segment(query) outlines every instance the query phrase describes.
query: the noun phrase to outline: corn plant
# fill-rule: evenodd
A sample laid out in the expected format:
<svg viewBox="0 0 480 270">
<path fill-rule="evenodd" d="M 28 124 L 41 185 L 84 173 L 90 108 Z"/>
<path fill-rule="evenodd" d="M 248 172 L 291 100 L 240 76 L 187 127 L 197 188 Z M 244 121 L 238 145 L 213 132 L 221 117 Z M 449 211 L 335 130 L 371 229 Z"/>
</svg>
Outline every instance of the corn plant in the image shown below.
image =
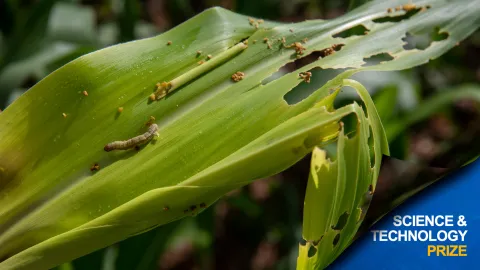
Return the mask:
<svg viewBox="0 0 480 270">
<path fill-rule="evenodd" d="M 311 171 L 305 200 L 303 236 L 299 250 L 298 269 L 325 268 L 348 246 L 361 223 L 368 206 L 368 197 L 374 192 L 382 154 L 389 154 L 387 136 L 367 89 L 349 77 L 360 71 L 387 71 L 411 68 L 441 55 L 472 33 L 478 26 L 479 1 L 419 1 L 414 4 L 399 0 L 370 2 L 337 19 L 285 24 L 247 17 L 219 8 L 209 9 L 171 30 L 156 37 L 120 44 L 85 55 L 61 67 L 34 86 L 0 114 L 0 262 L 0 269 L 47 269 L 133 236 L 187 216 L 197 215 L 229 191 L 286 169 L 313 151 Z M 308 84 L 313 68 L 346 70 L 303 99 L 292 102 L 288 96 L 299 85 Z M 295 71 L 268 82 L 268 78 L 283 65 L 316 53 L 321 57 Z M 354 88 L 363 101 L 335 108 L 334 99 L 343 88 Z M 405 36 L 433 34 L 433 42 L 425 49 L 405 49 Z M 336 144 L 336 153 L 330 158 L 321 147 L 331 143 Z M 352 115 L 357 123 L 349 131 L 343 119 Z M 371 62 L 379 57 L 384 61 Z"/>
</svg>

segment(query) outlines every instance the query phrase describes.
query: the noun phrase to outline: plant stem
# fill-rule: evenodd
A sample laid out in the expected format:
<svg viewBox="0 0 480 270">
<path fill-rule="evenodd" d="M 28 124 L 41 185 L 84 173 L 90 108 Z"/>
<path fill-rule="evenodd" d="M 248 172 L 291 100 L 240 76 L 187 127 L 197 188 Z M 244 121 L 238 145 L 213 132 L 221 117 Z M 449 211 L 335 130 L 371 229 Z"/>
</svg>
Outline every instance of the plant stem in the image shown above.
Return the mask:
<svg viewBox="0 0 480 270">
<path fill-rule="evenodd" d="M 210 60 L 196 67 L 181 75 L 169 82 L 160 84 L 155 94 L 157 100 L 162 98 L 171 92 L 210 70 L 221 64 L 234 56 L 248 47 L 245 43 L 241 42 L 238 44 L 214 57 Z"/>
</svg>

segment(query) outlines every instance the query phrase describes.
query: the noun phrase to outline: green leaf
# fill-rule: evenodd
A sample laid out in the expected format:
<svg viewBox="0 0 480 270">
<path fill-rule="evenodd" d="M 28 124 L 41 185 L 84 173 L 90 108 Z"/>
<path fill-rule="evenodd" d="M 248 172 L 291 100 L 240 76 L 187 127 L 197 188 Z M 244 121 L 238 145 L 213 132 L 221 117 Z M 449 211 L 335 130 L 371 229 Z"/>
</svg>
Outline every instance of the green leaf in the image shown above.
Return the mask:
<svg viewBox="0 0 480 270">
<path fill-rule="evenodd" d="M 305 199 L 304 208 L 303 235 L 304 242 L 300 244 L 297 265 L 297 269 L 323 269 L 331 263 L 352 241 L 362 222 L 375 188 L 379 172 L 382 154 L 389 154 L 384 131 L 378 115 L 366 89 L 357 82 L 350 80 L 345 80 L 343 85 L 355 88 L 366 105 L 368 118 L 362 108 L 356 104 L 350 105 L 357 118 L 357 129 L 354 136 L 348 138 L 342 128 L 337 143 L 337 154 L 335 162 L 329 159 L 325 151 L 315 147 L 312 155 L 311 168 Z M 372 163 L 370 157 L 370 147 L 373 147 L 374 158 Z M 373 143 L 368 143 L 371 136 Z"/>
<path fill-rule="evenodd" d="M 200 205 L 210 205 L 225 193 L 257 179 L 280 172 L 310 153 L 315 146 L 334 140 L 338 134 L 338 122 L 351 113 L 359 114 L 357 105 L 347 105 L 332 112 L 330 108 L 337 91 L 329 91 L 348 84 L 361 91 L 363 100 L 369 94 L 359 85 L 344 79 L 361 70 L 389 70 L 402 69 L 421 64 L 446 51 L 474 31 L 479 22 L 471 19 L 478 13 L 478 6 L 467 1 L 463 5 L 442 1 L 431 1 L 433 8 L 397 23 L 376 23 L 371 20 L 387 16 L 400 16 L 405 12 L 387 13 L 388 7 L 402 3 L 377 1 L 361 7 L 346 15 L 330 21 L 308 21 L 296 24 L 262 23 L 257 30 L 246 17 L 218 8 L 208 10 L 160 36 L 118 45 L 85 55 L 57 70 L 33 87 L 0 114 L 0 205 L 0 242 L 0 269 L 30 269 L 51 267 L 172 221 L 201 212 Z M 319 66 L 326 68 L 354 68 L 335 77 L 309 96 L 294 105 L 288 105 L 283 96 L 304 81 L 297 74 Z M 401 39 L 407 31 L 441 25 L 443 31 L 450 31 L 449 39 L 433 43 L 425 50 L 403 51 Z M 145 122 L 153 115 L 159 128 L 159 137 L 138 150 L 104 152 L 105 143 L 134 137 L 146 131 Z M 345 44 L 340 50 L 266 84 L 260 83 L 287 63 L 316 51 L 325 52 L 335 44 Z M 363 59 L 386 50 L 395 56 L 395 60 L 362 68 Z M 369 35 L 337 38 L 331 36 L 360 24 L 370 27 Z M 173 86 L 166 97 L 154 102 L 148 101 L 158 82 L 170 82 Z M 284 48 L 280 40 L 283 36 L 288 45 L 308 37 L 303 54 L 297 54 L 293 48 Z M 370 123 L 377 125 L 379 119 L 371 105 L 365 102 Z M 384 148 L 387 140 L 379 134 L 374 147 L 376 153 Z M 245 72 L 245 79 L 235 83 L 229 78 L 237 71 Z M 100 171 L 91 173 L 90 168 L 95 163 L 100 164 Z M 270 40 L 271 49 L 262 41 L 266 37 Z M 248 48 L 238 42 L 247 38 Z M 201 59 L 207 61 L 202 65 L 197 64 Z M 123 106 L 122 114 L 116 111 Z"/>
</svg>

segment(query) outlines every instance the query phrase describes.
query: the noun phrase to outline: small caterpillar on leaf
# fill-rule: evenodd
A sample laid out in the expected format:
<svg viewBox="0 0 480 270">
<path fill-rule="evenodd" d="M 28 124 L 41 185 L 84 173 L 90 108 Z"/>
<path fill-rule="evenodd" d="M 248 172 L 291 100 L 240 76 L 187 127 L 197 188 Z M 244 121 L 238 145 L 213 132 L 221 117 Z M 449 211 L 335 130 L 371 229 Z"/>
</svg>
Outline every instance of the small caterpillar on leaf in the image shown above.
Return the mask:
<svg viewBox="0 0 480 270">
<path fill-rule="evenodd" d="M 154 136 L 158 135 L 158 128 L 157 124 L 151 124 L 149 127 L 148 131 L 143 134 L 124 141 L 115 141 L 107 144 L 103 149 L 107 152 L 114 150 L 126 150 L 137 146 L 146 143 L 151 140 Z"/>
</svg>

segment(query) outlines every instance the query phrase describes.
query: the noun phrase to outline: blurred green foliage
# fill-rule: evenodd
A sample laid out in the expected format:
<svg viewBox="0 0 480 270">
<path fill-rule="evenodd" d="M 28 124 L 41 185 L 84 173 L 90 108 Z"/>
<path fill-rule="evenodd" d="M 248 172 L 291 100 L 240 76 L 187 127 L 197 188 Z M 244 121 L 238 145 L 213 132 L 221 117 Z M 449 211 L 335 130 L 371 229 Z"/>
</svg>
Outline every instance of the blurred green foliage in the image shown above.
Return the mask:
<svg viewBox="0 0 480 270">
<path fill-rule="evenodd" d="M 312 18 L 333 18 L 367 1 L 265 0 L 142 0 L 64 0 L 0 0 L 0 109 L 4 109 L 25 91 L 47 75 L 66 63 L 82 55 L 113 44 L 153 36 L 175 26 L 211 6 L 222 6 L 242 14 L 280 21 L 300 21 Z M 258 181 L 231 194 L 197 217 L 184 219 L 131 238 L 109 248 L 95 252 L 57 269 L 118 269 L 293 269 L 296 263 L 298 242 L 301 237 L 301 225 L 302 207 L 309 167 L 308 158 L 278 176 Z M 477 91 L 480 78 L 479 48 L 480 44 L 480 31 L 443 56 L 415 69 L 388 73 L 365 72 L 352 76 L 371 92 L 382 121 L 388 125 L 415 113 L 429 99 L 465 83 L 475 84 Z M 471 155 L 479 152 L 479 143 L 474 141 L 480 133 L 477 123 L 480 119 L 479 104 L 467 97 L 434 109 L 423 119 L 400 130 L 390 143 L 392 156 L 405 159 L 415 159 L 431 165 L 433 161 L 440 166 L 459 165 L 452 157 L 453 148 L 470 150 Z M 311 84 L 302 84 L 293 100 L 302 98 L 341 71 L 314 69 Z M 411 46 L 422 48 L 432 37 L 427 34 L 415 37 Z M 346 103 L 354 97 L 345 92 L 338 103 Z M 279 72 L 288 72 L 298 67 L 296 62 Z"/>
</svg>

